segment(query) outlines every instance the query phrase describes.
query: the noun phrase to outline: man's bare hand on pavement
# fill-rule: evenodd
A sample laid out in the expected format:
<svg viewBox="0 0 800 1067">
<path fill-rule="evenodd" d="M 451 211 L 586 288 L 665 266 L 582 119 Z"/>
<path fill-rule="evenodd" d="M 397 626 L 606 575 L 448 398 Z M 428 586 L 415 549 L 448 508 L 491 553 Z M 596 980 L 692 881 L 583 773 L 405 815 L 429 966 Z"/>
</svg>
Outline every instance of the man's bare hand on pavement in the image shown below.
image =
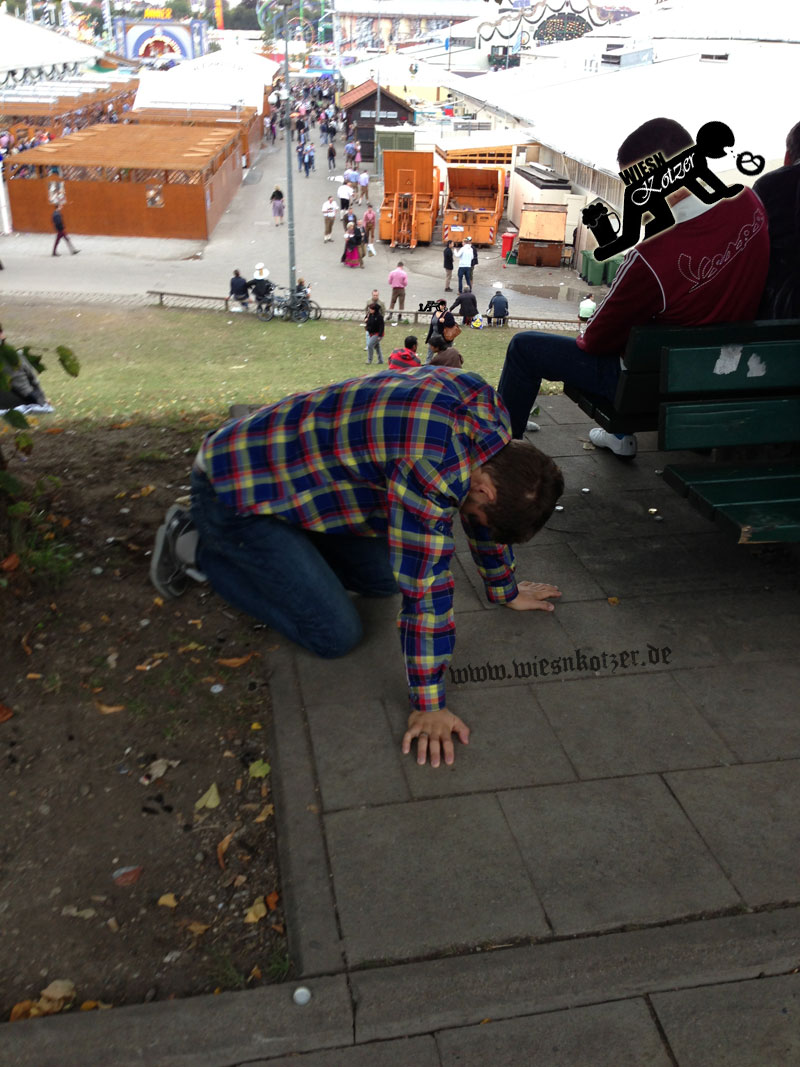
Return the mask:
<svg viewBox="0 0 800 1067">
<path fill-rule="evenodd" d="M 455 754 L 451 733 L 457 733 L 462 743 L 466 745 L 469 741 L 470 729 L 462 720 L 445 708 L 430 712 L 414 711 L 409 715 L 408 728 L 402 740 L 402 753 L 409 754 L 412 740 L 417 738 L 417 762 L 421 765 L 425 764 L 429 754 L 431 767 L 438 767 L 443 749 L 445 763 L 449 765 L 454 764 Z"/>
<path fill-rule="evenodd" d="M 558 587 L 544 583 L 536 583 L 528 581 L 520 581 L 518 585 L 518 595 L 515 599 L 508 602 L 506 606 L 518 611 L 529 610 L 536 610 L 553 611 L 555 606 L 549 602 L 549 598 L 562 596 Z"/>
</svg>

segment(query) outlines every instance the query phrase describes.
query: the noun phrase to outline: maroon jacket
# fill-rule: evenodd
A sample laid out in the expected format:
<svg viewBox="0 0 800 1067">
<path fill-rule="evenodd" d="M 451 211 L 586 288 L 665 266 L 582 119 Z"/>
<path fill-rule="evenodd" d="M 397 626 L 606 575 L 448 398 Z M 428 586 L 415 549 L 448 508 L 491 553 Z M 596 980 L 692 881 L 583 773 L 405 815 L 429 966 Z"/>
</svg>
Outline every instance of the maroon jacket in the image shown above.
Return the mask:
<svg viewBox="0 0 800 1067">
<path fill-rule="evenodd" d="M 398 370 L 405 370 L 422 365 L 416 353 L 407 348 L 400 348 L 391 353 L 388 360 L 388 368 Z"/>
</svg>

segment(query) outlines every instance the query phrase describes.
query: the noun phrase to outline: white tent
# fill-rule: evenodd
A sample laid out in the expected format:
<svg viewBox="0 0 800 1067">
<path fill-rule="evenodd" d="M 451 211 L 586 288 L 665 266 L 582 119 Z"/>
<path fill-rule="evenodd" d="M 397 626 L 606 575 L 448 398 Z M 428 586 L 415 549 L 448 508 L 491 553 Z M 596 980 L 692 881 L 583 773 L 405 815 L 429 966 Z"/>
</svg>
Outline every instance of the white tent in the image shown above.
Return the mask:
<svg viewBox="0 0 800 1067">
<path fill-rule="evenodd" d="M 5 80 L 7 86 L 13 84 L 14 78 L 7 77 L 12 70 L 20 78 L 25 71 L 40 72 L 46 77 L 61 72 L 57 70 L 50 74 L 51 69 L 67 65 L 92 63 L 103 54 L 102 50 L 79 42 L 53 29 L 40 26 L 6 14 L 0 14 L 0 84 Z"/>
<path fill-rule="evenodd" d="M 142 71 L 133 110 L 144 108 L 207 108 L 222 109 L 240 106 L 255 107 L 258 112 L 262 112 L 265 86 L 270 86 L 279 65 L 269 59 L 238 50 L 224 50 L 179 64 L 167 71 Z"/>
</svg>

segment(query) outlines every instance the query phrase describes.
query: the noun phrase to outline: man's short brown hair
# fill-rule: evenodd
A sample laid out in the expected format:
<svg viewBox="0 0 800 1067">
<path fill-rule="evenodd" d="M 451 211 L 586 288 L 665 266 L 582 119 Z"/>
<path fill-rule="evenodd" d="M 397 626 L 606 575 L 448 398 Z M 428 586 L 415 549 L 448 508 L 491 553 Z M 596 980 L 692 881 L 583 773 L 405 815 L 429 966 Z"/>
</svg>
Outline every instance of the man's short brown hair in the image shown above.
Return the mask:
<svg viewBox="0 0 800 1067">
<path fill-rule="evenodd" d="M 619 166 L 624 169 L 657 152 L 661 152 L 668 159 L 690 147 L 694 142 L 689 132 L 677 121 L 664 117 L 659 117 L 645 122 L 630 134 L 619 147 L 617 155 Z"/>
<path fill-rule="evenodd" d="M 492 538 L 500 544 L 524 543 L 532 538 L 548 521 L 565 486 L 561 470 L 550 457 L 528 442 L 519 440 L 512 440 L 482 467 L 491 477 L 497 491 L 496 500 L 484 508 Z"/>
</svg>

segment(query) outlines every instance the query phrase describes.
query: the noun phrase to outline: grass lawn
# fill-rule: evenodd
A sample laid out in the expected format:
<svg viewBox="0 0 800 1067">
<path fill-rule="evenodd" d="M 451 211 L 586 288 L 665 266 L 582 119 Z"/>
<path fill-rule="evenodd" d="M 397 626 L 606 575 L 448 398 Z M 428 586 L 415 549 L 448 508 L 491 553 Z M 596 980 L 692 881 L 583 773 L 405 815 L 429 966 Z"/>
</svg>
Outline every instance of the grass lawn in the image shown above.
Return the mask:
<svg viewBox="0 0 800 1067">
<path fill-rule="evenodd" d="M 46 306 L 28 307 L 11 305 L 3 308 L 2 320 L 9 342 L 44 351 L 48 370 L 42 384 L 60 420 L 73 420 L 138 417 L 148 419 L 199 411 L 225 413 L 232 403 L 269 403 L 285 395 L 375 371 L 365 365 L 364 334 L 358 323 L 321 320 L 300 325 L 280 322 L 261 323 L 255 316 L 203 311 L 150 308 L 114 308 Z M 496 386 L 511 330 L 487 329 L 476 331 L 465 329 L 456 342 L 466 364 Z M 79 379 L 69 379 L 59 368 L 53 351 L 59 343 L 72 348 L 82 364 Z M 414 326 L 388 327 L 382 347 L 385 360 Z M 415 328 L 423 352 L 428 322 Z"/>
</svg>

